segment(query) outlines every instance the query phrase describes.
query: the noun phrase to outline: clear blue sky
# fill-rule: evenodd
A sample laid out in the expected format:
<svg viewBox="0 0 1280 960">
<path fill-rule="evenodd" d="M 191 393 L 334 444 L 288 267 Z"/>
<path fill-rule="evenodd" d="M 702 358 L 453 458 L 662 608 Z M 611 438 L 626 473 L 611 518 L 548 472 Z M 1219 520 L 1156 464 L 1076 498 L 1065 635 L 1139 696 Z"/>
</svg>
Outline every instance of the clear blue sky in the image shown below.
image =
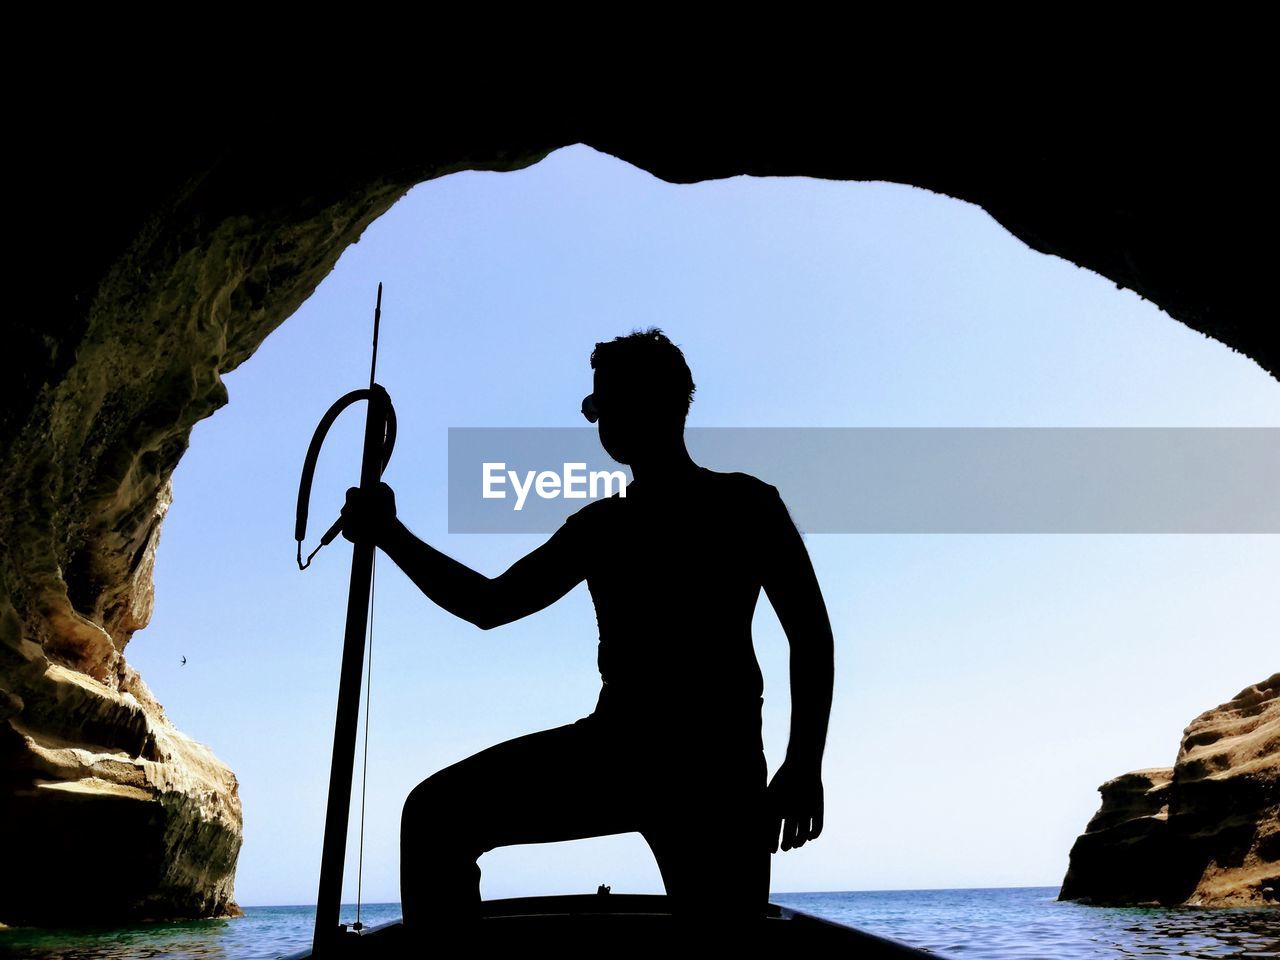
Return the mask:
<svg viewBox="0 0 1280 960">
<path fill-rule="evenodd" d="M 446 534 L 446 430 L 452 426 L 583 426 L 578 405 L 592 383 L 588 357 L 594 342 L 656 323 L 684 349 L 698 386 L 690 426 L 1280 426 L 1280 386 L 1249 360 L 1170 319 L 1150 303 L 1073 264 L 1031 251 L 977 207 L 904 185 L 745 177 L 676 186 L 580 145 L 515 174 L 464 172 L 417 186 L 348 250 L 311 299 L 227 379 L 231 403 L 195 427 L 158 550 L 156 616 L 126 651 L 178 726 L 211 747 L 240 777 L 245 835 L 235 889 L 242 905 L 315 901 L 350 552 L 341 539 L 301 575 L 293 562 L 292 522 L 301 461 L 318 418 L 338 395 L 367 383 L 369 326 L 377 281 L 385 283 L 380 379 L 397 403 L 401 434 L 386 479 L 396 488 L 401 515 L 419 537 L 491 576 L 542 542 L 543 536 Z M 1058 884 L 1070 845 L 1097 807 L 1097 785 L 1127 770 L 1172 763 L 1182 728 L 1196 715 L 1278 668 L 1280 537 L 1258 535 L 812 535 L 806 538 L 834 622 L 837 676 L 825 770 L 827 822 L 818 841 L 773 857 L 773 891 Z M 399 812 L 408 790 L 437 769 L 500 741 L 588 714 L 598 693 L 595 621 L 585 583 L 545 612 L 486 633 L 435 608 L 385 557 L 379 565 L 364 883 L 365 901 L 398 900 Z M 494 850 L 481 859 L 485 897 L 595 890 L 661 892 L 660 875 L 640 835 L 629 835 Z M 772 773 L 786 748 L 787 642 L 763 596 L 754 629 L 766 685 L 765 742 Z M 348 414 L 326 446 L 314 489 L 312 539 L 329 524 L 357 476 L 360 416 Z M 355 829 L 344 900 L 355 895 Z"/>
</svg>

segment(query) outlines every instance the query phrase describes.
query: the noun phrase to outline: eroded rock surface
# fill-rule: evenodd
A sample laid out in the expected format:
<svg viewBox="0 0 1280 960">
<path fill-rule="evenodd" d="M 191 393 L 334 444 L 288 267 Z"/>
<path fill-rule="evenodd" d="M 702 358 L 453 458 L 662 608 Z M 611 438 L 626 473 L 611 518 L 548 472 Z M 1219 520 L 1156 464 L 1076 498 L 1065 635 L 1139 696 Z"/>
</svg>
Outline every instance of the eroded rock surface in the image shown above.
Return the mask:
<svg viewBox="0 0 1280 960">
<path fill-rule="evenodd" d="M 1106 904 L 1185 904 L 1203 906 L 1251 906 L 1275 903 L 1280 892 L 1280 677 L 1279 673 L 1238 693 L 1232 700 L 1200 715 L 1185 729 L 1174 767 L 1134 771 L 1101 785 L 1102 806 L 1074 845 L 1059 898 Z"/>
</svg>

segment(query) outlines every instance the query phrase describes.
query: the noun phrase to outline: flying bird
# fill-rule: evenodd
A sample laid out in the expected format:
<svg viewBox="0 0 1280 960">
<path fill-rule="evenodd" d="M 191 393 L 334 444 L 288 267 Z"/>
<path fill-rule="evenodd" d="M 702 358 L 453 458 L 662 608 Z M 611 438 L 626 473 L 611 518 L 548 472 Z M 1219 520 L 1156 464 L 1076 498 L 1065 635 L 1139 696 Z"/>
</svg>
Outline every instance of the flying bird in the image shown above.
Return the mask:
<svg viewBox="0 0 1280 960">
<path fill-rule="evenodd" d="M 184 655 L 181 659 L 181 665 L 185 665 L 187 663 L 187 659 Z"/>
</svg>

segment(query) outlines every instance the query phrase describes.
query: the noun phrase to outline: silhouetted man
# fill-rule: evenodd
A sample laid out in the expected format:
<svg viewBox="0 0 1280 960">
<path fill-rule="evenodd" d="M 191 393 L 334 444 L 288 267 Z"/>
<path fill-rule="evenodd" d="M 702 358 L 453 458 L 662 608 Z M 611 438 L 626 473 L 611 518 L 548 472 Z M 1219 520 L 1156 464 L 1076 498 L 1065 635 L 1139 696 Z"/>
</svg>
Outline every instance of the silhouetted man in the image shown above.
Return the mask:
<svg viewBox="0 0 1280 960">
<path fill-rule="evenodd" d="M 498 846 L 639 831 L 653 850 L 674 912 L 722 921 L 757 916 L 768 903 L 771 853 L 800 846 L 821 833 L 823 816 L 821 765 L 832 695 L 833 638 L 824 602 L 806 549 L 775 487 L 744 473 L 715 473 L 692 462 L 682 432 L 695 387 L 681 351 L 656 328 L 597 344 L 591 356 L 595 388 L 582 404 L 608 455 L 633 469 L 626 493 L 587 503 L 544 543 L 495 579 L 479 574 L 420 541 L 395 516 L 394 496 L 384 483 L 375 498 L 348 491 L 343 530 L 348 539 L 372 538 L 435 603 L 485 630 L 542 610 L 586 579 L 597 613 L 602 686 L 594 712 L 575 722 L 502 742 L 429 776 L 409 794 L 402 819 L 401 891 L 406 929 L 478 915 L 481 854 Z M 754 609 L 762 586 L 791 643 L 791 732 L 785 759 L 769 784 L 761 735 L 762 679 L 750 636 Z"/>
</svg>

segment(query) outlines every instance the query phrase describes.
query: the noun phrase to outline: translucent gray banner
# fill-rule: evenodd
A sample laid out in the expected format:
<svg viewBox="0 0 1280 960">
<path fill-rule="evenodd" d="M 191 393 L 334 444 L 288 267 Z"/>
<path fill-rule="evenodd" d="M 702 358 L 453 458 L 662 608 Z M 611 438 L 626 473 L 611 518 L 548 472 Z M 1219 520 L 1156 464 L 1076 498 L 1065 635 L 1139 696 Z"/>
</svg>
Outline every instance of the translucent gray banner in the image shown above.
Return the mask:
<svg viewBox="0 0 1280 960">
<path fill-rule="evenodd" d="M 748 472 L 778 487 L 799 528 L 808 533 L 1280 533 L 1280 428 L 688 428 L 685 442 L 695 462 L 714 470 Z M 448 520 L 450 533 L 549 533 L 590 500 L 618 491 L 633 475 L 602 452 L 595 428 L 449 428 Z"/>
</svg>

